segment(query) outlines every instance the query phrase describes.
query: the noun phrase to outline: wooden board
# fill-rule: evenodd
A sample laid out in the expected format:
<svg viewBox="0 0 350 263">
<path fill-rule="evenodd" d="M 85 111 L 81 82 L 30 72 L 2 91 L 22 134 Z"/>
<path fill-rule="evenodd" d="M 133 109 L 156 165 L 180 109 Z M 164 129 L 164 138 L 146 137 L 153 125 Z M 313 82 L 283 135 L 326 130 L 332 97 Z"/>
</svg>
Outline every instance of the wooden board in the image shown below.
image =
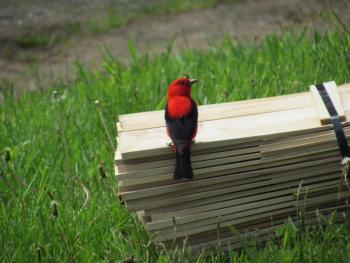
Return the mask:
<svg viewBox="0 0 350 263">
<path fill-rule="evenodd" d="M 202 168 L 221 165 L 225 164 L 240 163 L 240 164 L 244 162 L 260 159 L 260 153 L 241 154 L 239 155 L 235 154 L 231 157 L 229 152 L 224 152 L 228 154 L 220 158 L 209 159 L 201 161 L 196 161 L 197 158 L 191 158 L 195 160 L 192 161 L 192 167 L 194 170 Z M 129 172 L 121 173 L 117 174 L 119 180 L 137 179 L 145 177 L 156 177 L 159 175 L 168 174 L 168 173 L 172 174 L 174 170 L 175 165 L 174 163 L 175 161 L 173 157 L 171 165 L 164 166 L 151 169 L 146 169 L 133 172 Z"/>
<path fill-rule="evenodd" d="M 279 184 L 263 187 L 247 189 L 243 192 L 234 192 L 233 196 L 229 191 L 228 195 L 219 191 L 211 191 L 217 189 L 222 189 L 227 190 L 224 188 L 260 182 L 265 182 L 266 180 L 262 180 L 252 176 L 251 180 L 242 180 L 235 183 L 226 183 L 204 186 L 206 187 L 201 187 L 188 191 L 175 192 L 174 194 L 170 194 L 163 196 L 156 196 L 152 198 L 145 199 L 145 207 L 147 207 L 147 215 L 157 214 L 170 211 L 176 213 L 177 210 L 219 202 L 222 202 L 229 199 L 244 197 L 261 193 L 268 191 L 273 191 L 290 187 L 290 181 L 287 185 L 283 182 L 279 182 Z M 326 175 L 330 173 L 336 173 L 340 175 L 340 169 L 332 167 L 322 166 L 317 170 L 311 170 L 303 171 L 302 175 L 297 176 L 292 179 L 299 181 L 294 184 L 296 185 L 300 184 L 300 180 L 310 178 L 316 176 L 321 180 L 321 175 Z M 185 196 L 190 194 L 192 195 L 198 193 L 205 192 L 209 190 L 208 196 L 198 199 L 193 199 L 189 202 L 173 203 L 178 196 Z M 128 206 L 138 205 L 142 206 L 143 202 L 136 200 L 127 202 Z M 277 173 L 271 175 L 271 178 L 279 176 L 288 176 L 288 173 Z M 157 208 L 149 209 L 149 205 Z M 299 173 L 297 169 L 295 173 Z"/>
<path fill-rule="evenodd" d="M 130 201 L 126 201 L 126 206 L 129 211 L 136 211 L 141 208 L 148 209 L 154 209 L 162 207 L 167 206 L 186 203 L 191 203 L 200 200 L 210 198 L 209 202 L 218 202 L 222 200 L 223 195 L 229 195 L 227 198 L 231 199 L 236 198 L 243 197 L 250 194 L 254 194 L 257 192 L 256 189 L 261 188 L 265 189 L 267 191 L 279 187 L 272 184 L 271 180 L 264 180 L 252 183 L 230 186 L 206 191 L 194 193 L 189 193 L 185 195 L 172 197 L 170 198 L 164 197 L 157 200 L 147 200 L 146 198 L 143 202 L 140 200 Z M 287 188 L 299 186 L 301 180 L 303 180 L 305 184 L 312 182 L 317 182 L 327 180 L 331 178 L 340 178 L 340 172 L 333 173 L 334 174 L 314 177 L 310 179 L 306 176 L 302 179 L 296 176 L 294 181 L 289 181 L 293 178 L 289 177 L 284 179 L 282 178 L 276 181 L 276 184 L 287 183 L 282 186 Z M 308 176 L 314 176 L 312 173 Z M 254 190 L 250 192 L 250 190 Z"/>
<path fill-rule="evenodd" d="M 253 115 L 264 112 L 280 111 L 288 109 L 301 108 L 312 104 L 312 99 L 308 93 L 298 93 L 300 94 L 295 94 L 257 99 L 209 105 L 203 105 L 198 107 L 199 115 L 199 122 L 242 116 Z M 164 126 L 164 111 L 163 110 L 159 111 L 144 112 L 122 115 L 119 116 L 119 121 L 120 125 L 117 132 L 124 132 L 136 130 L 141 130 L 160 127 Z M 270 104 L 272 100 L 274 104 Z"/>
<path fill-rule="evenodd" d="M 315 144 L 308 144 L 305 146 L 303 141 L 301 145 L 302 150 L 291 146 L 292 141 L 288 141 L 286 147 L 283 142 L 271 143 L 271 149 L 269 148 L 270 144 L 263 144 L 261 147 L 262 154 L 269 153 L 268 156 L 262 158 L 263 162 L 262 163 L 267 163 L 279 160 L 283 160 L 303 156 L 311 155 L 322 152 L 335 151 L 339 148 L 335 140 L 335 136 L 325 130 L 320 136 L 314 137 L 307 137 Z M 138 184 L 142 187 L 148 184 L 147 187 L 151 187 L 153 186 L 149 183 L 167 180 L 166 182 L 171 182 L 172 178 L 172 172 L 175 166 L 165 166 L 153 169 L 148 169 L 132 173 L 120 173 L 119 178 L 121 182 L 120 184 L 121 188 L 126 189 L 125 187 Z M 246 163 L 242 162 L 245 159 L 254 159 L 259 157 L 258 153 L 247 155 L 236 156 L 237 152 L 234 157 L 228 158 L 230 157 L 204 161 L 201 163 L 193 162 L 194 174 L 203 174 L 203 169 L 197 172 L 197 168 L 204 168 L 207 166 L 216 166 L 220 164 L 231 163 L 229 168 L 232 169 L 239 167 L 250 166 L 261 162 L 257 159 L 255 161 Z M 152 175 L 152 179 L 148 178 L 140 181 L 139 177 L 147 177 Z M 239 161 L 236 167 L 232 166 L 232 161 Z M 207 170 L 209 172 L 214 172 L 216 168 Z M 204 155 L 205 156 L 215 156 L 214 154 Z M 221 171 L 224 166 L 217 168 Z M 344 130 L 349 133 L 349 129 L 347 128 Z M 200 155 L 193 158 L 195 161 Z M 299 144 L 303 139 L 298 139 Z M 233 151 L 228 151 L 229 156 Z M 327 144 L 332 147 L 327 148 Z M 273 154 L 275 150 L 278 153 Z M 277 155 L 273 158 L 271 156 L 273 155 Z M 163 173 L 168 172 L 167 175 Z M 284 150 L 285 154 L 282 154 Z M 292 148 L 292 150 L 288 149 Z"/>
<path fill-rule="evenodd" d="M 241 224 L 232 225 L 237 231 L 243 233 L 251 230 L 255 230 L 264 227 L 269 227 L 290 220 L 295 222 L 301 219 L 296 215 L 291 215 L 288 213 L 282 213 L 276 216 L 263 218 L 257 220 L 251 221 L 247 221 Z M 322 207 L 318 206 L 317 211 L 313 209 L 304 212 L 304 217 L 307 222 L 310 222 L 310 219 L 317 219 L 317 213 L 324 215 L 329 216 L 336 210 L 336 214 L 339 218 L 343 217 L 341 212 L 347 209 L 347 205 L 339 206 L 331 206 L 327 205 Z M 192 244 L 202 244 L 211 240 L 216 241 L 218 240 L 217 229 L 214 230 L 200 233 L 198 234 L 188 236 L 188 241 Z M 221 227 L 220 229 L 220 233 L 221 241 L 228 237 L 235 235 L 229 227 Z M 182 240 L 180 238 L 176 240 Z M 288 218 L 289 214 L 291 216 Z"/>
<path fill-rule="evenodd" d="M 266 217 L 268 215 L 278 215 L 279 213 L 290 212 L 295 212 L 296 210 L 295 205 L 304 205 L 304 200 L 299 201 L 291 200 L 281 203 L 277 203 L 269 206 L 248 210 L 243 210 L 243 212 L 224 215 L 220 217 L 220 225 L 223 227 L 241 222 L 258 219 L 262 217 Z M 177 237 L 189 235 L 206 231 L 216 229 L 217 224 L 219 219 L 218 215 L 209 219 L 207 218 L 191 223 L 180 225 L 176 221 L 176 233 L 173 233 L 173 226 L 172 226 L 163 230 L 156 229 L 153 233 L 159 233 L 155 238 L 155 242 L 167 240 L 167 239 Z M 342 194 L 335 193 L 308 199 L 306 202 L 308 205 L 313 206 L 327 202 L 335 201 L 350 197 L 350 192 L 346 191 L 341 193 Z"/>
<path fill-rule="evenodd" d="M 217 178 L 211 178 L 205 179 L 211 181 L 198 180 L 184 181 L 174 184 L 166 185 L 158 187 L 150 188 L 146 188 L 133 191 L 121 192 L 124 200 L 130 200 L 162 195 L 181 190 L 188 190 L 196 187 L 200 187 L 206 185 L 210 182 L 225 182 L 227 178 L 221 176 Z M 341 159 L 340 157 L 332 156 L 326 158 L 315 158 L 315 160 L 311 160 L 300 163 L 284 163 L 280 166 L 276 166 L 264 167 L 261 169 L 257 169 L 260 167 L 249 167 L 249 171 L 232 170 L 225 174 L 224 175 L 240 176 L 240 172 L 242 177 L 250 175 L 250 176 L 259 175 L 282 172 L 283 171 L 294 171 L 299 168 L 316 166 L 325 163 L 334 163 L 335 167 L 340 167 L 338 165 Z"/>
<path fill-rule="evenodd" d="M 314 100 L 315 105 L 319 116 L 320 121 L 322 125 L 330 124 L 331 123 L 331 119 L 328 111 L 315 85 L 311 85 L 313 86 L 310 86 L 310 91 Z M 328 82 L 323 84 L 336 110 L 342 121 L 345 121 L 345 112 L 342 103 L 341 99 L 338 92 L 337 87 L 334 81 L 330 82 Z"/>
<path fill-rule="evenodd" d="M 196 163 L 211 160 L 230 157 L 246 158 L 248 154 L 249 155 L 255 154 L 259 154 L 261 148 L 257 145 L 252 147 L 246 148 L 229 150 L 225 149 L 223 151 L 208 153 L 192 155 L 191 157 L 191 161 L 194 166 Z M 161 160 L 151 160 L 151 161 L 128 165 L 128 164 L 117 165 L 121 173 L 116 175 L 118 176 L 122 173 L 135 172 L 151 170 L 163 167 L 174 166 L 174 155 L 172 154 L 169 159 Z"/>
<path fill-rule="evenodd" d="M 336 142 L 328 143 L 318 144 L 317 147 L 311 147 L 296 151 L 290 151 L 286 150 L 284 154 L 262 158 L 261 161 L 257 161 L 260 154 L 254 154 L 237 156 L 217 159 L 201 162 L 197 162 L 193 163 L 194 173 L 196 175 L 200 174 L 200 171 L 215 172 L 223 169 L 217 165 L 231 163 L 230 168 L 234 169 L 235 168 L 254 165 L 261 163 L 270 163 L 297 158 L 301 163 L 304 159 L 300 157 L 308 158 L 310 156 L 314 156 L 321 153 L 337 152 L 338 146 Z M 120 185 L 122 189 L 125 186 L 135 185 L 156 182 L 166 180 L 170 180 L 163 183 L 172 184 L 172 172 L 174 168 L 173 166 L 164 167 L 141 171 L 137 173 L 123 173 L 119 175 Z M 203 169 L 211 166 L 216 167 L 213 169 Z M 249 162 L 243 162 L 246 158 Z M 232 165 L 236 162 L 236 166 Z M 198 172 L 198 168 L 202 168 Z M 326 147 L 327 145 L 331 146 Z"/>
<path fill-rule="evenodd" d="M 199 122 L 218 119 L 235 117 L 236 116 L 252 115 L 263 112 L 280 111 L 293 108 L 300 108 L 314 104 L 313 95 L 308 94 L 308 92 L 279 96 L 232 102 L 208 105 L 202 105 L 198 107 L 199 113 Z M 164 110 L 144 112 L 120 115 L 119 118 L 118 132 L 125 132 L 135 130 L 140 130 L 161 127 L 164 125 Z M 339 90 L 350 86 L 349 84 L 345 84 L 338 87 Z"/>
<path fill-rule="evenodd" d="M 265 169 L 282 166 L 282 165 L 295 164 L 306 162 L 309 162 L 315 160 L 333 158 L 337 158 L 340 163 L 341 157 L 339 152 L 336 148 L 332 151 L 327 151 L 324 153 L 319 153 L 314 155 L 310 155 L 280 160 L 278 163 L 274 162 L 268 162 L 264 163 L 260 160 L 249 161 L 240 163 L 227 164 L 218 166 L 209 167 L 198 169 L 193 171 L 195 180 L 191 180 L 194 181 L 199 180 L 207 178 L 223 176 L 233 171 L 237 172 L 236 173 L 248 171 Z M 175 181 L 172 179 L 173 173 L 167 173 L 169 174 L 159 175 L 155 177 L 147 177 L 136 179 L 131 178 L 131 179 L 120 181 L 119 185 L 119 189 L 125 197 L 125 191 L 134 191 L 146 189 L 150 189 L 167 185 L 178 185 L 181 183 L 179 181 Z"/>
<path fill-rule="evenodd" d="M 242 160 L 246 157 L 246 154 L 257 154 L 261 152 L 262 157 L 274 155 L 278 155 L 282 153 L 296 151 L 310 147 L 324 145 L 337 145 L 334 131 L 330 130 L 311 134 L 305 134 L 272 141 L 266 141 L 260 142 L 260 145 L 255 145 L 251 147 L 239 149 L 225 149 L 222 151 L 201 154 L 199 155 L 194 154 L 191 158 L 193 164 L 195 167 L 197 162 L 216 159 L 232 156 L 241 156 Z M 170 155 L 170 159 L 162 160 L 145 161 L 137 164 L 122 164 L 120 151 L 117 149 L 115 158 L 119 160 L 118 168 L 119 172 L 117 175 L 130 172 L 140 172 L 142 171 L 149 172 L 162 167 L 174 166 L 174 156 Z M 346 127 L 344 130 L 346 134 L 350 135 L 350 128 Z M 118 178 L 121 179 L 122 176 Z M 350 138 L 350 136 L 346 137 Z"/>
<path fill-rule="evenodd" d="M 319 149 L 322 151 L 326 151 L 327 147 L 332 146 L 331 149 L 336 149 L 338 146 L 333 130 L 318 136 L 311 137 L 309 136 L 295 141 L 279 142 L 263 143 L 260 147 L 246 148 L 242 149 L 242 151 L 238 150 L 232 150 L 199 155 L 192 156 L 192 166 L 194 169 L 217 165 L 261 158 L 259 151 L 261 152 L 262 158 L 268 162 L 270 156 L 277 155 L 281 157 L 283 153 L 290 159 L 294 153 L 295 156 L 308 152 L 313 153 L 309 150 L 315 150 Z M 148 174 L 154 176 L 160 174 L 173 172 L 174 166 L 174 157 L 168 160 L 150 162 L 149 167 L 144 166 L 134 171 L 122 172 L 117 173 L 119 180 L 142 177 L 146 177 Z M 350 138 L 350 130 L 349 128 L 344 128 L 345 134 L 349 134 L 346 138 Z M 118 166 L 119 171 L 124 166 Z"/>
<path fill-rule="evenodd" d="M 175 210 L 168 212 L 162 213 L 158 213 L 151 216 L 152 222 L 169 218 L 177 217 L 182 216 L 186 216 L 204 212 L 211 211 L 217 209 L 233 206 L 239 204 L 243 204 L 265 199 L 270 198 L 282 196 L 286 194 L 295 194 L 297 187 L 291 187 L 286 189 L 281 187 L 282 190 L 272 191 L 258 191 L 251 195 L 243 197 L 226 200 L 227 201 L 214 202 L 204 205 L 192 207 L 187 207 L 181 210 Z M 331 184 L 332 186 L 337 185 L 338 187 L 339 182 L 338 178 L 331 181 L 327 181 L 319 183 L 306 187 L 309 193 L 312 189 L 324 186 L 329 187 Z"/>
<path fill-rule="evenodd" d="M 241 116 L 230 118 L 213 120 L 200 123 L 198 135 L 193 150 L 206 149 L 231 144 L 242 143 L 268 136 L 279 134 L 292 134 L 299 131 L 314 129 L 318 130 L 321 126 L 318 114 L 313 104 L 306 107 L 274 112 L 255 114 L 253 118 L 251 115 Z M 162 127 L 124 132 L 119 132 L 120 142 L 120 148 L 123 159 L 130 159 L 167 154 L 171 154 L 171 149 L 165 145 L 169 140 L 166 135 L 164 125 Z M 344 110 L 350 110 L 350 102 L 346 100 L 350 99 L 350 92 L 343 92 L 349 90 L 350 87 L 344 87 L 339 89 Z"/>
<path fill-rule="evenodd" d="M 245 242 L 252 238 L 258 243 L 270 240 L 277 237 L 275 232 L 278 228 L 283 226 L 287 221 L 286 217 L 285 219 L 280 219 L 252 225 L 243 232 L 241 229 L 239 238 L 231 231 L 229 232 L 227 237 L 221 238 L 219 241 L 216 235 L 212 235 L 213 238 L 208 240 L 208 235 L 202 242 L 198 242 L 193 245 L 193 241 L 189 239 L 192 254 L 201 252 L 205 248 L 209 248 L 216 245 L 221 245 L 222 249 L 234 249 L 242 247 L 245 245 Z M 317 217 L 318 216 L 313 215 L 309 216 L 306 216 L 307 224 L 319 224 Z M 341 213 L 339 212 L 334 215 L 336 221 L 336 222 L 340 222 L 344 221 Z M 300 219 L 292 215 L 291 220 L 296 224 L 300 223 Z M 327 218 L 333 215 L 330 213 L 322 215 Z"/>
<path fill-rule="evenodd" d="M 198 134 L 196 138 L 196 142 L 193 146 L 193 151 L 230 144 L 241 143 L 248 142 L 252 140 L 256 140 L 275 133 L 291 133 L 298 131 L 320 127 L 319 121 L 314 108 L 310 106 L 307 108 L 289 110 L 282 112 L 274 112 L 254 115 L 254 118 L 247 116 L 209 121 L 200 123 L 198 127 Z M 119 145 L 123 159 L 130 159 L 167 154 L 171 153 L 171 148 L 166 146 L 169 140 L 166 134 L 165 126 L 146 130 L 131 131 L 126 133 L 119 133 L 120 140 Z M 281 126 L 281 119 L 283 122 Z"/>
<path fill-rule="evenodd" d="M 295 201 L 296 197 L 292 194 L 295 190 L 289 191 L 291 192 L 285 191 L 276 192 L 276 196 L 271 197 L 271 196 L 265 197 L 261 199 L 255 199 L 251 202 L 244 203 L 240 204 L 234 204 L 234 203 L 230 206 L 222 208 L 217 207 L 211 210 L 198 213 L 195 213 L 182 216 L 174 216 L 174 218 L 163 218 L 159 220 L 147 223 L 147 227 L 150 231 L 163 228 L 173 227 L 173 219 L 175 219 L 177 226 L 185 224 L 215 217 L 216 219 L 219 215 L 221 217 L 227 214 L 238 213 L 241 217 L 245 211 L 266 207 L 266 209 L 270 209 L 270 207 L 276 204 L 282 203 L 286 203 L 291 201 Z M 334 186 L 334 179 L 331 185 Z M 319 188 L 319 185 L 315 186 Z M 331 195 L 335 195 L 332 192 Z"/>
<path fill-rule="evenodd" d="M 260 147 L 262 157 L 274 155 L 277 155 L 286 151 L 297 151 L 303 149 L 307 149 L 316 146 L 325 144 L 326 145 L 334 145 L 336 142 L 336 137 L 333 129 L 328 131 L 325 131 L 313 134 L 308 134 L 301 136 L 294 137 L 290 137 L 287 139 L 283 140 L 263 142 L 263 143 Z M 350 128 L 345 126 L 344 131 L 348 138 L 350 138 Z"/>
</svg>

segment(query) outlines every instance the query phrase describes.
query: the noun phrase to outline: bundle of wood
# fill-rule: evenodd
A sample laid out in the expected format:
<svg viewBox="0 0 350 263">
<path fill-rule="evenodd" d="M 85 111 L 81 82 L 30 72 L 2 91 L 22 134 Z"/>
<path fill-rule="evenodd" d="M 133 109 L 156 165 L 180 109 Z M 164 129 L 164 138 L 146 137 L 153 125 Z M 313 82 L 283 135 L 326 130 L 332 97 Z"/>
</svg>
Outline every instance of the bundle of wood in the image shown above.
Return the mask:
<svg viewBox="0 0 350 263">
<path fill-rule="evenodd" d="M 297 210 L 303 208 L 310 221 L 315 220 L 318 212 L 326 214 L 336 210 L 338 214 L 346 209 L 347 200 L 350 196 L 342 175 L 341 155 L 330 116 L 318 91 L 315 86 L 311 86 L 310 92 L 267 98 L 211 105 L 200 106 L 198 134 L 192 149 L 191 157 L 194 174 L 194 180 L 173 180 L 175 156 L 171 149 L 164 125 L 164 111 L 158 111 L 121 115 L 117 124 L 119 146 L 115 156 L 117 177 L 119 182 L 119 194 L 128 211 L 136 212 L 145 227 L 154 238 L 154 242 L 182 242 L 186 237 L 194 253 L 219 241 L 222 247 L 238 248 L 242 245 L 241 238 L 252 235 L 258 240 L 263 240 L 280 226 L 284 224 L 288 218 L 297 219 Z M 333 81 L 324 85 L 341 119 L 346 137 L 350 137 L 350 97 L 350 83 L 337 87 Z"/>
</svg>

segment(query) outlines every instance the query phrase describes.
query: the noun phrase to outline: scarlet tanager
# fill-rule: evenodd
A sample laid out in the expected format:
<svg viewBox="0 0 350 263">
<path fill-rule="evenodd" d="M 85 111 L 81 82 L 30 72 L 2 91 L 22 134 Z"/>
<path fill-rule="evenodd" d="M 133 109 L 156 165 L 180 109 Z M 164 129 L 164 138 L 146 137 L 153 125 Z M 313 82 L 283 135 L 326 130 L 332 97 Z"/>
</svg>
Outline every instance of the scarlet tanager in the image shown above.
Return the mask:
<svg viewBox="0 0 350 263">
<path fill-rule="evenodd" d="M 176 180 L 184 178 L 193 179 L 193 172 L 190 157 L 190 150 L 197 132 L 198 120 L 198 111 L 197 106 L 191 95 L 191 86 L 198 81 L 195 79 L 191 79 L 186 76 L 173 81 L 169 87 L 168 92 L 168 101 L 165 110 L 165 117 L 167 132 L 172 141 L 172 145 L 176 155 L 176 161 L 174 173 L 174 179 Z"/>
</svg>

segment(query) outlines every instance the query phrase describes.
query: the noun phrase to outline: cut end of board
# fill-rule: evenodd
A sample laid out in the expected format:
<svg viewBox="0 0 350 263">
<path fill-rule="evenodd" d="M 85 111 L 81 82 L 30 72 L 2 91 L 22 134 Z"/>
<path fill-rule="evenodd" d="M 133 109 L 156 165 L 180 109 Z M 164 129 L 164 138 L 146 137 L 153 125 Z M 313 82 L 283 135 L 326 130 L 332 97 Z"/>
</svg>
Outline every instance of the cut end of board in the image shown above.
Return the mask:
<svg viewBox="0 0 350 263">
<path fill-rule="evenodd" d="M 319 92 L 316 86 L 311 84 L 310 88 L 310 92 L 314 100 L 317 113 L 318 113 L 320 121 L 322 125 L 326 125 L 331 124 L 331 117 Z M 334 106 L 339 116 L 341 121 L 346 121 L 346 117 L 341 98 L 338 91 L 336 83 L 333 81 L 324 83 L 323 84 L 328 94 L 330 99 Z"/>
</svg>

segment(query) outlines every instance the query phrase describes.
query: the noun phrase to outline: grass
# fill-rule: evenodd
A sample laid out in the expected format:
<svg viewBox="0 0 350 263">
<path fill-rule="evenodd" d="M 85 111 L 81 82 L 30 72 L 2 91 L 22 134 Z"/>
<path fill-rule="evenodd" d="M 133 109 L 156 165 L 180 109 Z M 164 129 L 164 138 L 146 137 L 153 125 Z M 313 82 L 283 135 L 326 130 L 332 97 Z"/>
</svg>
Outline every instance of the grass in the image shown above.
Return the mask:
<svg viewBox="0 0 350 263">
<path fill-rule="evenodd" d="M 40 34 L 36 35 L 33 35 L 23 36 L 17 39 L 16 40 L 16 44 L 18 47 L 25 48 L 44 47 L 46 47 L 49 43 L 51 38 L 49 35 L 45 34 Z"/>
<path fill-rule="evenodd" d="M 191 49 L 178 53 L 169 45 L 165 52 L 152 58 L 146 54 L 140 54 L 130 45 L 131 62 L 129 66 L 123 66 L 106 51 L 104 55 L 104 71 L 89 71 L 82 64 L 77 64 L 76 81 L 72 84 L 57 83 L 47 90 L 24 94 L 17 99 L 10 87 L 3 95 L 5 99 L 0 107 L 0 232 L 0 261 L 6 262 L 41 261 L 48 262 L 94 262 L 101 261 L 116 262 L 128 259 L 140 262 L 196 262 L 181 250 L 158 253 L 134 216 L 128 213 L 118 201 L 116 180 L 113 174 L 113 144 L 109 139 L 115 135 L 115 122 L 119 114 L 164 108 L 167 86 L 173 79 L 185 73 L 202 80 L 194 91 L 194 98 L 201 104 L 215 103 L 307 91 L 309 84 L 333 80 L 339 84 L 350 82 L 350 35 L 343 32 L 314 33 L 311 38 L 306 30 L 299 34 L 284 33 L 279 37 L 270 34 L 260 43 L 243 44 L 228 38 L 218 45 L 211 45 L 207 51 Z M 349 232 L 346 224 L 335 224 L 331 219 L 325 228 L 314 230 L 307 228 L 302 231 L 292 223 L 279 231 L 280 237 L 277 241 L 270 241 L 265 248 L 259 250 L 254 243 L 239 252 L 230 252 L 227 256 L 214 248 L 208 257 L 201 256 L 197 262 L 244 262 L 248 261 L 257 262 L 348 262 L 350 257 Z"/>
</svg>

